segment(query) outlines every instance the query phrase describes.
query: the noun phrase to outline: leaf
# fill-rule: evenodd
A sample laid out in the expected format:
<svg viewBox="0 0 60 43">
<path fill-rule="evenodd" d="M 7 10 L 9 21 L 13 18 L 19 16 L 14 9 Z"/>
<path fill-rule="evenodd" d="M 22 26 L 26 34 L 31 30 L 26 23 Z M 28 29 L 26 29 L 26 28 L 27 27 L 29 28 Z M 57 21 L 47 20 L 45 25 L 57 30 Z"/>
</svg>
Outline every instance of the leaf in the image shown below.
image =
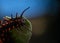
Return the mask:
<svg viewBox="0 0 60 43">
<path fill-rule="evenodd" d="M 10 33 L 11 31 L 11 35 L 13 39 L 15 42 L 16 43 L 28 43 L 31 37 L 32 33 L 32 27 L 31 23 L 28 19 L 24 18 L 25 20 L 25 25 L 21 26 L 19 27 L 21 28 L 16 28 L 11 30 Z M 20 30 L 17 30 L 18 29 Z"/>
</svg>

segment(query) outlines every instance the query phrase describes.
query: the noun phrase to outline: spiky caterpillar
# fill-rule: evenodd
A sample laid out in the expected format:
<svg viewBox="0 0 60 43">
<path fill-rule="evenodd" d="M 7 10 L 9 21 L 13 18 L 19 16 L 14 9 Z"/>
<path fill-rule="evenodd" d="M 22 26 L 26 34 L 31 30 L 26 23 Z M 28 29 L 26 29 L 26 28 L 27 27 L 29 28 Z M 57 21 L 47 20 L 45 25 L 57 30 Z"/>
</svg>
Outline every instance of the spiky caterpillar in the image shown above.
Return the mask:
<svg viewBox="0 0 60 43">
<path fill-rule="evenodd" d="M 22 17 L 23 13 L 28 9 L 31 7 L 29 7 L 25 9 L 22 13 L 20 17 L 17 17 L 17 13 L 15 18 L 13 18 L 11 14 L 11 17 L 4 17 L 4 22 L 6 23 L 2 24 L 4 23 L 0 23 L 0 43 L 27 43 L 28 42 L 30 38 L 28 37 L 31 37 L 31 33 L 32 29 L 31 24 L 29 21 L 30 20 L 25 19 L 27 18 Z M 13 38 L 14 42 L 12 40 Z M 11 40 L 11 41 L 10 42 L 10 40 Z"/>
</svg>

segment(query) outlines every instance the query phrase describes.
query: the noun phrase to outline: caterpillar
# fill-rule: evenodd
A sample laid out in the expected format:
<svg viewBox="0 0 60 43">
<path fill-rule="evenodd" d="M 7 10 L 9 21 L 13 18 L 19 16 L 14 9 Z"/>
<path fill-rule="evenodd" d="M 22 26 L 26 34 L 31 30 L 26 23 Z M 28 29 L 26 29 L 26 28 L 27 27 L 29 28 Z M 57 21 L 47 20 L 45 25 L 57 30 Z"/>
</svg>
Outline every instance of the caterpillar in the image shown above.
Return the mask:
<svg viewBox="0 0 60 43">
<path fill-rule="evenodd" d="M 17 28 L 20 27 L 21 24 L 23 27 L 24 23 L 23 21 L 24 21 L 23 17 L 22 17 L 25 11 L 31 7 L 29 7 L 27 8 L 23 11 L 19 17 L 18 18 L 18 13 L 16 13 L 16 17 L 12 17 L 14 16 L 11 14 L 11 18 L 9 20 L 4 17 L 4 18 L 3 22 L 1 19 L 0 22 L 0 43 L 14 43 L 10 41 L 12 41 L 12 40 L 10 36 L 9 31 L 16 28 L 18 30 Z M 22 31 L 21 28 L 20 30 Z M 6 17 L 7 17 L 7 16 L 6 15 Z"/>
</svg>

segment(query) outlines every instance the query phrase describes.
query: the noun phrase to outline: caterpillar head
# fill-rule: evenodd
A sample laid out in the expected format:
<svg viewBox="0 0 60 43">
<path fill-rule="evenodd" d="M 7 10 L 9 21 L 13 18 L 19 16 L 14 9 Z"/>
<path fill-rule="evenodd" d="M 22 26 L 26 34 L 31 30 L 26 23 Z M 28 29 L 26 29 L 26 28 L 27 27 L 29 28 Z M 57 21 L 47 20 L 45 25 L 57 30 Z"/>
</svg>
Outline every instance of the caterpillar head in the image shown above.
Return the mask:
<svg viewBox="0 0 60 43">
<path fill-rule="evenodd" d="M 23 23 L 25 21 L 23 17 L 24 12 L 30 8 L 29 6 L 28 8 L 27 8 L 23 11 L 19 17 L 18 18 L 18 13 L 16 13 L 16 15 L 15 19 L 11 13 L 11 17 L 6 16 L 5 18 L 4 16 L 5 20 L 13 19 L 12 20 L 18 19 L 17 20 Z"/>
<path fill-rule="evenodd" d="M 11 21 L 17 21 L 21 23 L 21 25 L 24 25 L 25 21 L 24 17 L 23 16 L 24 12 L 30 8 L 29 6 L 28 8 L 27 8 L 22 12 L 20 16 L 19 17 L 17 12 L 16 15 L 16 17 L 13 17 L 12 13 L 11 16 L 11 17 L 6 16 L 5 15 L 4 20 L 9 21 L 11 18 Z"/>
</svg>

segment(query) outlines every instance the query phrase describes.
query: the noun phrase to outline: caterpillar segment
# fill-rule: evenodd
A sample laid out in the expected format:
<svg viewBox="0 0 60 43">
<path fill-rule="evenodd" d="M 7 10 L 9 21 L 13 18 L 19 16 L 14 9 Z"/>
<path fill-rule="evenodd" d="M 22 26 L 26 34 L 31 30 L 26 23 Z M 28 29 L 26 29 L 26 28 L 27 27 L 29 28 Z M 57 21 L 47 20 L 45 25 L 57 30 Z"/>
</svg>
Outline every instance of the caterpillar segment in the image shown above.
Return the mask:
<svg viewBox="0 0 60 43">
<path fill-rule="evenodd" d="M 18 13 L 16 13 L 16 17 L 13 17 L 12 13 L 11 16 L 11 17 L 6 16 L 2 18 L 4 19 L 2 20 L 0 20 L 0 43 L 13 43 L 11 39 L 10 34 L 9 32 L 13 29 L 17 29 L 18 31 L 20 31 L 18 30 L 23 31 L 23 29 L 19 29 L 21 27 L 19 26 L 24 26 L 24 23 L 23 14 L 26 10 L 30 8 L 29 6 L 28 8 L 27 8 L 23 11 L 19 17 L 18 18 Z M 11 41 L 10 42 L 10 40 L 11 40 Z"/>
</svg>

